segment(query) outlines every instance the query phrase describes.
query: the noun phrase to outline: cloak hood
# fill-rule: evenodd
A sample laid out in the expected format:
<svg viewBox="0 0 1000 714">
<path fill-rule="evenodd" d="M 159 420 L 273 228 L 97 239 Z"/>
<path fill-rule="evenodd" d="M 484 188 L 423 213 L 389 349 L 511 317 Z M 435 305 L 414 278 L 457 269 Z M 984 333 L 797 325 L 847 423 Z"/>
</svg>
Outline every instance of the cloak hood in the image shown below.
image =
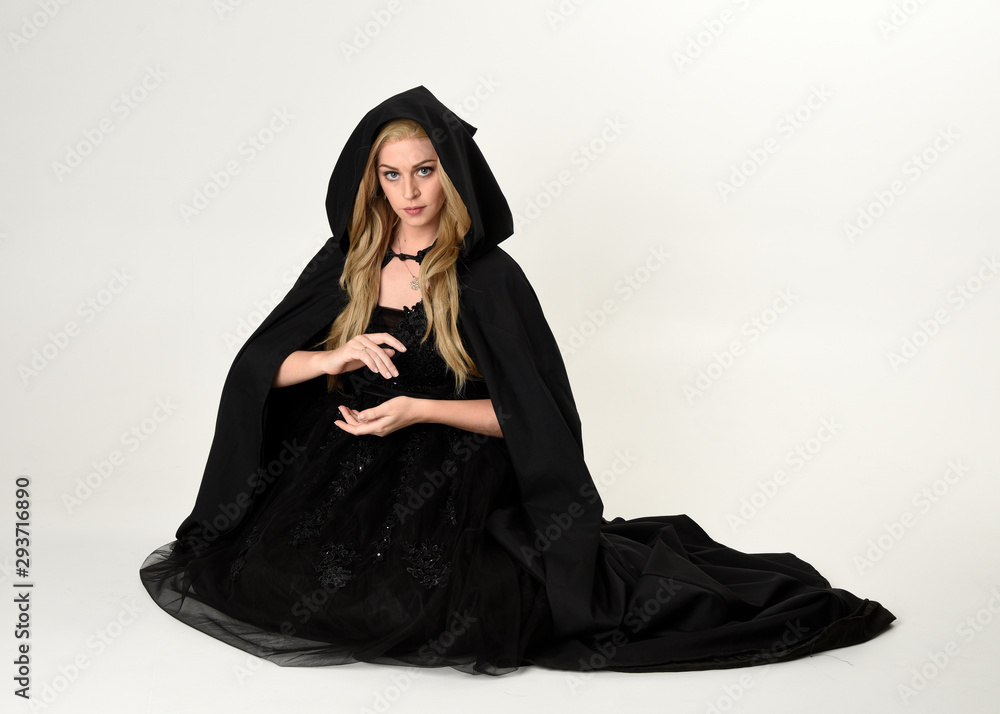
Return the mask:
<svg viewBox="0 0 1000 714">
<path fill-rule="evenodd" d="M 513 218 L 507 202 L 488 164 L 473 139 L 477 128 L 456 115 L 422 85 L 389 98 L 368 112 L 350 136 L 337 162 L 329 184 L 326 206 L 330 227 L 334 236 L 340 236 L 340 250 L 346 254 L 349 247 L 346 229 L 372 144 L 382 126 L 393 119 L 407 118 L 418 122 L 429 136 L 442 164 L 468 209 L 472 223 L 463 243 L 462 254 L 465 259 L 475 258 L 510 236 L 513 231 Z"/>
<path fill-rule="evenodd" d="M 560 351 L 530 284 L 518 264 L 497 245 L 513 233 L 511 210 L 473 137 L 476 129 L 446 108 L 422 85 L 391 97 L 367 113 L 349 138 L 332 173 L 326 205 L 332 235 L 315 255 L 284 298 L 261 323 L 236 355 L 223 388 L 212 446 L 193 511 L 178 529 L 174 555 L 195 554 L 233 532 L 269 485 L 280 480 L 285 466 L 301 456 L 289 436 L 289 425 L 325 393 L 325 378 L 280 388 L 270 386 L 280 365 L 293 350 L 307 349 L 323 336 L 349 300 L 338 284 L 348 247 L 346 228 L 371 145 L 382 124 L 401 116 L 417 121 L 427 132 L 442 164 L 468 208 L 471 221 L 457 269 L 460 289 L 459 331 L 483 378 L 501 426 L 521 497 L 521 505 L 492 513 L 486 529 L 521 565 L 546 585 L 556 636 L 610 628 L 621 622 L 623 603 L 619 578 L 594 577 L 597 573 L 624 572 L 613 549 L 600 548 L 603 505 L 584 461 L 580 422 Z"/>
</svg>

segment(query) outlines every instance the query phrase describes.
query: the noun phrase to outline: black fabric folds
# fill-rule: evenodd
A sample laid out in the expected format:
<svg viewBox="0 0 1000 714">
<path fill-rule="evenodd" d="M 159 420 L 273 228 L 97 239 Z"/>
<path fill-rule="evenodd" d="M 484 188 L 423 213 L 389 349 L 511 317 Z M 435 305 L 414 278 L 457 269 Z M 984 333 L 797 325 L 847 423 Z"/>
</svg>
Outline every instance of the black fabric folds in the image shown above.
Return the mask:
<svg viewBox="0 0 1000 714">
<path fill-rule="evenodd" d="M 452 113 L 422 86 L 395 95 L 368 112 L 350 136 L 332 173 L 326 205 L 332 235 L 236 356 L 222 390 L 214 437 L 194 507 L 169 543 L 149 555 L 139 573 L 152 598 L 170 614 L 210 635 L 280 664 L 318 665 L 365 661 L 454 668 L 500 675 L 527 663 L 569 670 L 653 671 L 734 667 L 777 661 L 865 641 L 885 630 L 895 617 L 880 604 L 832 587 L 813 567 L 789 553 L 745 554 L 717 543 L 685 515 L 609 520 L 584 459 L 580 418 L 559 349 L 530 283 L 516 262 L 498 246 L 514 230 L 509 206 L 473 138 L 476 128 Z M 421 123 L 473 218 L 459 262 L 461 336 L 484 378 L 468 395 L 454 395 L 440 378 L 441 358 L 414 350 L 410 387 L 391 387 L 353 374 L 344 398 L 371 405 L 400 392 L 435 398 L 490 397 L 505 438 L 478 437 L 471 456 L 455 460 L 447 445 L 472 436 L 419 424 L 370 443 L 371 454 L 361 458 L 356 437 L 345 438 L 334 424 L 338 396 L 328 394 L 321 378 L 278 390 L 269 386 L 284 357 L 321 337 L 348 300 L 338 285 L 348 247 L 346 226 L 372 141 L 384 123 L 401 116 Z M 450 459 L 458 464 L 448 489 L 436 485 L 418 516 L 398 524 L 391 518 L 407 488 L 419 489 L 419 475 Z M 310 614 L 308 625 L 284 632 L 289 610 L 316 591 L 316 577 L 324 578 L 329 597 Z M 410 337 L 420 307 L 404 316 L 372 315 Z M 373 546 L 374 529 L 392 523 L 385 553 Z M 364 479 L 335 475 L 359 462 Z M 456 636 L 454 619 L 472 612 L 470 623 Z M 308 512 L 318 502 L 329 505 L 310 522 Z M 439 571 L 442 556 L 451 564 L 446 575 Z"/>
</svg>

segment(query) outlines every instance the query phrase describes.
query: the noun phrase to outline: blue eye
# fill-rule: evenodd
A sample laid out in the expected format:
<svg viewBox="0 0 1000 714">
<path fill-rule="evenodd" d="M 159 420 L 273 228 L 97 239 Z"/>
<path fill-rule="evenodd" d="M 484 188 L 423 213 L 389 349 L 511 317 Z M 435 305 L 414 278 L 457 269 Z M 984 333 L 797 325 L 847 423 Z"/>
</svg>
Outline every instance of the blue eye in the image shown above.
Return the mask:
<svg viewBox="0 0 1000 714">
<path fill-rule="evenodd" d="M 392 170 L 388 170 L 382 173 L 387 180 L 394 181 L 398 179 L 399 172 Z M 418 174 L 423 177 L 427 177 L 433 172 L 434 168 L 430 166 L 424 166 L 417 169 L 418 172 L 427 172 L 425 173 Z"/>
</svg>

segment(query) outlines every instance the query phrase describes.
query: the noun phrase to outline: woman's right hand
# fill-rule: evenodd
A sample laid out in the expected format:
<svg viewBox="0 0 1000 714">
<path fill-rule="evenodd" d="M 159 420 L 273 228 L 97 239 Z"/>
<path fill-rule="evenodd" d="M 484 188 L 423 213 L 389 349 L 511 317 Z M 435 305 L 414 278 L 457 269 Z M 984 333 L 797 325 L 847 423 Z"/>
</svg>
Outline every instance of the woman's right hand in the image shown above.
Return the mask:
<svg viewBox="0 0 1000 714">
<path fill-rule="evenodd" d="M 398 371 L 390 359 L 397 350 L 405 353 L 406 347 L 398 339 L 387 332 L 359 334 L 335 350 L 325 351 L 325 357 L 319 362 L 325 374 L 342 374 L 366 366 L 374 372 L 379 372 L 384 378 L 398 377 Z"/>
</svg>

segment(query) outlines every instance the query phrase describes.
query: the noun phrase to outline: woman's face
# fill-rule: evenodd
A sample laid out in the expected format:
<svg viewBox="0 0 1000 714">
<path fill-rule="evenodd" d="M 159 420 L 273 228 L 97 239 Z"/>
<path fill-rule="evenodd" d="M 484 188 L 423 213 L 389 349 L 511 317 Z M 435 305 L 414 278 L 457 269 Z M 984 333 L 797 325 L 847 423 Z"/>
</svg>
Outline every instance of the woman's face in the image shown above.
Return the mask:
<svg viewBox="0 0 1000 714">
<path fill-rule="evenodd" d="M 404 225 L 412 229 L 423 229 L 430 233 L 436 232 L 444 199 L 444 193 L 438 174 L 438 156 L 429 138 L 399 140 L 382 146 L 376 168 L 381 186 L 391 206 Z"/>
</svg>

